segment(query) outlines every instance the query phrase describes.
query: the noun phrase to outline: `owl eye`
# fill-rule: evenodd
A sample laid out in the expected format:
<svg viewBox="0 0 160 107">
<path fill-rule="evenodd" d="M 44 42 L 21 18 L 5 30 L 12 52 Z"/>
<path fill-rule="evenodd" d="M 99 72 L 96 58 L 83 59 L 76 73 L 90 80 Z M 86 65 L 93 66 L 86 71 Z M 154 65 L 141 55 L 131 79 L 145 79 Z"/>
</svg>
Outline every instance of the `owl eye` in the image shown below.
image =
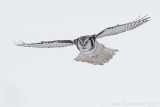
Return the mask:
<svg viewBox="0 0 160 107">
<path fill-rule="evenodd" d="M 82 42 L 80 40 L 80 45 L 82 45 Z"/>
<path fill-rule="evenodd" d="M 88 41 L 86 41 L 85 43 L 87 46 L 88 42 Z"/>
</svg>

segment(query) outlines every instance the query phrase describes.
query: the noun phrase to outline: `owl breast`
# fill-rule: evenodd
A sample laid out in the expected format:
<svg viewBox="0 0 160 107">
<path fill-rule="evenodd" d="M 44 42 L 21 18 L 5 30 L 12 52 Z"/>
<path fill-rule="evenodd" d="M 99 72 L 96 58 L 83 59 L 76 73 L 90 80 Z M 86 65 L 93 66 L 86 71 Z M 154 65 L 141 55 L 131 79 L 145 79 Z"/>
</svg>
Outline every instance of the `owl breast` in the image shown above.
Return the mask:
<svg viewBox="0 0 160 107">
<path fill-rule="evenodd" d="M 91 50 L 84 52 L 80 52 L 80 53 L 90 57 L 97 55 L 100 53 L 103 47 L 104 46 L 96 41 L 95 42 L 95 47 Z"/>
<path fill-rule="evenodd" d="M 80 53 L 75 59 L 76 61 L 80 61 L 90 63 L 96 65 L 103 65 L 108 62 L 109 62 L 110 59 L 114 56 L 116 51 L 119 51 L 117 50 L 105 47 L 104 45 L 97 42 L 96 41 L 96 45 L 94 49 L 90 51 L 86 52 L 80 52 Z"/>
</svg>

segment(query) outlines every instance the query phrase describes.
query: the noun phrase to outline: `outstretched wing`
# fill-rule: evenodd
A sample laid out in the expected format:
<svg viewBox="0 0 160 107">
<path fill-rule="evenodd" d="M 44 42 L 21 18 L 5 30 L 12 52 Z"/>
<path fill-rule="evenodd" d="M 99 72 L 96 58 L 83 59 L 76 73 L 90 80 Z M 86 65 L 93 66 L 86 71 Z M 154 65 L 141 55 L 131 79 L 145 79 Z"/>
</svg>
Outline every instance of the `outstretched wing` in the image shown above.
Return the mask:
<svg viewBox="0 0 160 107">
<path fill-rule="evenodd" d="M 27 47 L 42 48 L 49 48 L 64 47 L 74 45 L 73 41 L 69 40 L 57 40 L 55 41 L 42 41 L 38 43 L 26 43 L 24 42 L 14 44 L 17 46 Z"/>
<path fill-rule="evenodd" d="M 139 19 L 139 18 L 134 21 L 124 24 L 120 25 L 118 25 L 111 27 L 105 29 L 96 35 L 95 34 L 95 38 L 100 38 L 106 36 L 114 35 L 127 31 L 134 29 L 147 22 L 150 20 L 150 17 L 145 16 L 143 17 Z"/>
</svg>

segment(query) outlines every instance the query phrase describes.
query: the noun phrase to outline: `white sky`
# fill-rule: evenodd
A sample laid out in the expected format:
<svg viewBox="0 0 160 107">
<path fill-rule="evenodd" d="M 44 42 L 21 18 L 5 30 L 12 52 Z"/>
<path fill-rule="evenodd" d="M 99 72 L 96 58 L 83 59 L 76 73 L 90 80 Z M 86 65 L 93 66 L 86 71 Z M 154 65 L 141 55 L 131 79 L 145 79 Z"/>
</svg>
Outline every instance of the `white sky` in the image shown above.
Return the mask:
<svg viewBox="0 0 160 107">
<path fill-rule="evenodd" d="M 160 4 L 159 0 L 90 0 L 81 0 L 77 1 L 73 0 L 22 0 L 0 0 L 0 7 L 0 55 L 0 107 L 121 107 L 125 106 L 130 107 L 160 107 L 160 101 L 160 38 L 159 22 L 160 16 L 159 12 L 160 8 L 159 4 Z M 12 44 L 14 40 L 18 41 L 20 39 L 26 42 L 36 42 L 48 40 L 74 39 L 80 36 L 97 33 L 105 28 L 135 20 L 140 15 L 144 16 L 145 15 L 152 16 L 151 21 L 132 31 L 126 32 L 125 33 L 100 39 L 98 41 L 107 47 L 120 50 L 119 51 L 110 62 L 102 66 L 97 66 L 85 63 L 77 62 L 73 60 L 79 53 L 75 46 L 63 48 L 49 49 L 41 49 L 17 47 Z"/>
</svg>

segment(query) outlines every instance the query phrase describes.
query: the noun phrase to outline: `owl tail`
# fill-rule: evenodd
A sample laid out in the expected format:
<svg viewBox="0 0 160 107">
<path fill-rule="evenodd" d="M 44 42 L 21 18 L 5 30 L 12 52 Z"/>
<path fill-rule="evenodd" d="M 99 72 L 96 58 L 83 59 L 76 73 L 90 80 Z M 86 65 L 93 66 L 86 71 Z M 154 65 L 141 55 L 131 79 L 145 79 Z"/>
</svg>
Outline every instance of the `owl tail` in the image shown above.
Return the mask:
<svg viewBox="0 0 160 107">
<path fill-rule="evenodd" d="M 103 65 L 108 62 L 109 62 L 109 61 L 115 54 L 118 50 L 113 49 L 105 47 L 104 45 L 103 47 L 99 53 L 100 54 L 98 54 L 94 56 L 89 56 L 85 55 L 82 53 L 81 53 L 73 60 L 85 62 L 96 65 Z"/>
</svg>

